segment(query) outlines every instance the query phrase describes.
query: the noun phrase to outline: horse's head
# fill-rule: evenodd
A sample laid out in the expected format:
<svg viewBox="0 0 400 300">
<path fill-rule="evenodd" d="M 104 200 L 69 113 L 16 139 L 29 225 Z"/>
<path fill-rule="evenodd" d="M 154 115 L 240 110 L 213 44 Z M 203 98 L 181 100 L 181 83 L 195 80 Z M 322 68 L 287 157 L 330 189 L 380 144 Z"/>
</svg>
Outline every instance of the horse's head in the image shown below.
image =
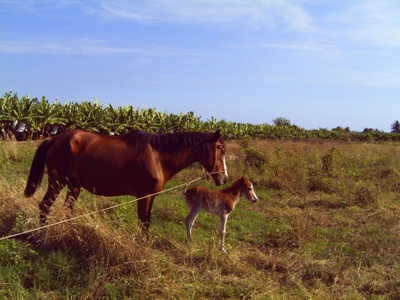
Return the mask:
<svg viewBox="0 0 400 300">
<path fill-rule="evenodd" d="M 245 177 L 242 177 L 241 180 L 242 188 L 241 192 L 250 202 L 255 203 L 259 200 L 254 190 L 254 189 L 253 185 L 251 181 Z"/>
<path fill-rule="evenodd" d="M 219 129 L 213 133 L 212 144 L 209 148 L 209 159 L 207 159 L 207 162 L 204 162 L 203 165 L 210 174 L 214 181 L 217 186 L 225 184 L 228 180 L 228 176 L 226 164 L 225 159 L 225 144 L 222 138 Z"/>
</svg>

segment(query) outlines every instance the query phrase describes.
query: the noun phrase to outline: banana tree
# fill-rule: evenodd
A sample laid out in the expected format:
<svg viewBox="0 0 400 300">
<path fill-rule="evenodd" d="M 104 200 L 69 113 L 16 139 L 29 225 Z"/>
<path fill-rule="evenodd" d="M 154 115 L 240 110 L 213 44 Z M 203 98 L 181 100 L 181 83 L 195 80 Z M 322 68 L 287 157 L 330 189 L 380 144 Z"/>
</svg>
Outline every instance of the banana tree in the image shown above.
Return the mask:
<svg viewBox="0 0 400 300">
<path fill-rule="evenodd" d="M 91 102 L 85 101 L 80 104 L 76 106 L 75 114 L 74 118 L 75 123 L 72 127 L 83 129 L 89 131 L 96 132 L 100 132 L 99 124 L 104 121 L 104 111 L 101 105 L 96 100 L 93 105 Z"/>
<path fill-rule="evenodd" d="M 163 132 L 175 132 L 194 131 L 201 130 L 201 122 L 200 117 L 196 117 L 193 112 L 189 112 L 185 114 L 181 113 L 177 115 L 171 114 L 167 115 L 163 115 L 165 116 L 164 121 L 161 125 L 160 131 Z"/>
<path fill-rule="evenodd" d="M 116 109 L 110 104 L 104 111 L 104 116 L 103 114 L 104 121 L 100 122 L 99 127 L 102 132 L 112 135 L 120 135 L 125 133 L 129 131 L 130 125 L 131 116 L 130 112 L 133 110 L 130 108 L 126 109 L 125 107 L 120 107 Z"/>
<path fill-rule="evenodd" d="M 4 129 L 7 135 L 10 133 L 16 137 L 20 140 L 25 138 L 28 132 L 28 137 L 31 135 L 32 131 L 31 125 L 33 121 L 31 110 L 32 107 L 37 103 L 37 99 L 35 98 L 31 100 L 28 95 L 19 100 L 17 94 L 11 95 L 11 91 L 2 98 L 1 109 L 1 121 L 4 125 L 5 129 Z"/>
<path fill-rule="evenodd" d="M 66 125 L 67 120 L 62 114 L 62 106 L 55 100 L 53 104 L 50 104 L 48 100 L 44 97 L 42 97 L 42 100 L 36 104 L 33 110 L 34 120 L 34 128 L 40 133 L 40 137 L 43 138 L 45 134 L 46 129 L 50 126 L 54 127 L 58 127 Z"/>
</svg>

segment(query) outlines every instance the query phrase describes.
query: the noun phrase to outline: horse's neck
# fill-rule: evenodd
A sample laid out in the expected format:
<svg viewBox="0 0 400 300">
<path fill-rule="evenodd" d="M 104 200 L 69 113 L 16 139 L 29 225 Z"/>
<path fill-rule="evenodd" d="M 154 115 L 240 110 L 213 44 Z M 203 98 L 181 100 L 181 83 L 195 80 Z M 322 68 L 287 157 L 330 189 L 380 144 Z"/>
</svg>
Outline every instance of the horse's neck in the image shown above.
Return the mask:
<svg viewBox="0 0 400 300">
<path fill-rule="evenodd" d="M 182 151 L 180 154 L 178 151 L 178 153 L 163 155 L 160 156 L 160 160 L 164 168 L 164 172 L 168 173 L 170 178 L 193 163 L 198 161 L 197 157 L 199 156 L 195 153 L 190 153 L 190 151 Z"/>
</svg>

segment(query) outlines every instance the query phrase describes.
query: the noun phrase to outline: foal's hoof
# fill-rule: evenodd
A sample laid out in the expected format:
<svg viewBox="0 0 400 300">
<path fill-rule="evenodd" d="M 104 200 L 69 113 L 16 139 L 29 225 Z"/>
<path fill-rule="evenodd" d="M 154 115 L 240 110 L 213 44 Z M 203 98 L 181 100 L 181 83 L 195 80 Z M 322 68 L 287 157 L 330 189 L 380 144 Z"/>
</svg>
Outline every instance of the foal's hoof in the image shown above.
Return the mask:
<svg viewBox="0 0 400 300">
<path fill-rule="evenodd" d="M 225 248 L 223 248 L 219 250 L 224 254 L 228 254 L 228 253 Z"/>
</svg>

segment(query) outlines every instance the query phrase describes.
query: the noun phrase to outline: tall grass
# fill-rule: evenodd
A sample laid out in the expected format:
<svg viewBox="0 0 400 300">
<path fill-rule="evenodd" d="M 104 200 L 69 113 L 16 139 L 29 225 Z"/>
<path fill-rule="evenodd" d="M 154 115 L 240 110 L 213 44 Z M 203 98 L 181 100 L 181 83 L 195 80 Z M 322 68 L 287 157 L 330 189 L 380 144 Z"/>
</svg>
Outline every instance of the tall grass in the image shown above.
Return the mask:
<svg viewBox="0 0 400 300">
<path fill-rule="evenodd" d="M 47 231 L 0 241 L 0 298 L 23 299 L 221 299 L 398 299 L 400 295 L 400 198 L 399 194 L 400 148 L 397 144 L 366 144 L 308 141 L 250 141 L 238 143 L 228 142 L 228 169 L 232 180 L 244 174 L 252 178 L 260 201 L 255 206 L 245 201 L 240 202 L 228 221 L 226 244 L 229 256 L 218 252 L 217 218 L 207 214 L 201 214 L 193 230 L 194 245 L 186 244 L 183 220 L 188 212 L 182 196 L 181 188 L 156 197 L 149 240 L 144 240 L 139 230 L 135 205 L 124 206 L 47 229 Z M 37 227 L 39 223 L 37 207 L 45 191 L 45 183 L 32 200 L 21 197 L 36 143 L 0 143 L 0 146 L 0 207 L 0 234 L 4 236 Z M 104 198 L 82 192 L 73 215 L 79 215 L 132 199 L 128 197 Z M 169 188 L 200 176 L 202 171 L 197 165 L 183 171 L 167 184 Z M 56 201 L 50 215 L 52 223 L 68 218 L 63 204 L 65 193 Z M 202 181 L 202 185 L 213 186 L 210 182 Z"/>
</svg>

